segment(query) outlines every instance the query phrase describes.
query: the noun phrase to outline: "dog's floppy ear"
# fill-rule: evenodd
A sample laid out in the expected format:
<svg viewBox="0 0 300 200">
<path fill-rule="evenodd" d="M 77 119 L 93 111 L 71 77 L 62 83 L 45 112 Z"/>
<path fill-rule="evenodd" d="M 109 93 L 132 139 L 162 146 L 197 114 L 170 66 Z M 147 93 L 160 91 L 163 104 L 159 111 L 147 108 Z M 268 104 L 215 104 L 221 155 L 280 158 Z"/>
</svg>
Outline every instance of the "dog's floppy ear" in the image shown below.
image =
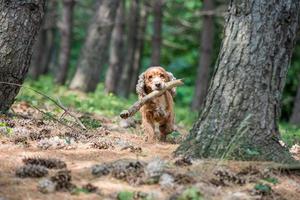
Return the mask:
<svg viewBox="0 0 300 200">
<path fill-rule="evenodd" d="M 139 97 L 143 97 L 146 96 L 145 85 L 145 80 L 144 73 L 143 73 L 139 75 L 138 82 L 136 86 L 136 93 L 137 93 Z"/>
<path fill-rule="evenodd" d="M 172 73 L 171 72 L 167 72 L 168 78 L 169 76 L 169 81 L 171 81 L 176 80 L 176 79 Z M 173 98 L 176 96 L 176 87 L 173 87 L 170 91 Z"/>
</svg>

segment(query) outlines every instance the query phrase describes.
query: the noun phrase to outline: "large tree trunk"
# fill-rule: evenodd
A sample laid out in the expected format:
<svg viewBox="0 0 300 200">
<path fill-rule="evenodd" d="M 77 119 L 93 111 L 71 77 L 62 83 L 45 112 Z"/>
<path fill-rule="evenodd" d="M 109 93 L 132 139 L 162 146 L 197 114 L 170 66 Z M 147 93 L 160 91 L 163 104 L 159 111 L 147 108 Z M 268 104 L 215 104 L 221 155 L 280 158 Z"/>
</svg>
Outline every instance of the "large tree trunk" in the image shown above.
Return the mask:
<svg viewBox="0 0 300 200">
<path fill-rule="evenodd" d="M 55 0 L 51 0 L 46 3 L 46 9 L 42 27 L 40 30 L 36 40 L 33 47 L 33 53 L 31 61 L 30 69 L 29 70 L 29 74 L 33 79 L 37 79 L 39 76 L 48 72 L 49 67 L 53 53 L 54 46 L 55 44 L 55 40 L 54 42 L 55 37 L 57 18 L 57 1 Z"/>
<path fill-rule="evenodd" d="M 132 69 L 132 73 L 130 73 L 130 87 L 129 92 L 135 92 L 136 88 L 137 80 L 141 66 L 142 57 L 144 48 L 145 31 L 146 31 L 148 15 L 148 5 L 146 5 L 146 2 L 143 2 L 143 4 L 141 6 L 140 16 L 137 34 L 137 41 L 136 48 L 134 54 Z"/>
<path fill-rule="evenodd" d="M 229 15 L 226 21 L 223 44 L 219 56 L 214 76 L 210 86 L 204 109 L 187 138 L 177 150 L 177 154 L 184 154 L 203 159 L 208 157 L 247 160 L 270 160 L 278 162 L 287 162 L 292 160 L 288 150 L 279 144 L 280 136 L 277 123 L 280 115 L 280 101 L 293 48 L 298 24 L 300 9 L 300 1 L 284 0 L 277 1 L 263 0 L 249 0 L 235 1 L 231 0 L 229 8 Z"/>
<path fill-rule="evenodd" d="M 118 95 L 125 97 L 128 97 L 130 92 L 130 80 L 133 68 L 134 56 L 137 46 L 137 34 L 139 19 L 139 14 L 140 0 L 132 0 L 131 2 L 129 19 L 128 22 L 128 30 L 127 45 L 126 50 L 127 48 L 127 55 L 124 69 L 122 73 L 121 80 L 118 87 Z"/>
<path fill-rule="evenodd" d="M 2 82 L 0 85 L 0 112 L 5 113 L 13 103 L 19 91 L 19 87 L 7 84 L 3 84 L 3 82 L 22 84 L 29 67 L 32 52 L 31 52 L 35 37 L 41 25 L 42 18 L 44 13 L 44 7 L 45 1 L 43 0 L 28 1 L 14 0 L 6 1 L 8 0 L 0 0 L 0 51 L 0 82 Z"/>
<path fill-rule="evenodd" d="M 116 93 L 117 91 L 118 84 L 122 73 L 122 69 L 124 65 L 125 56 L 124 55 L 124 42 L 125 20 L 125 4 L 124 0 L 121 0 L 120 3 L 115 21 L 115 24 L 112 35 L 111 42 L 110 58 L 108 70 L 106 75 L 105 84 L 105 91 L 108 93 Z"/>
<path fill-rule="evenodd" d="M 162 26 L 163 12 L 163 8 L 164 0 L 154 0 L 153 11 L 154 16 L 153 27 L 152 46 L 151 65 L 154 66 L 160 65 L 161 50 L 162 36 Z"/>
<path fill-rule="evenodd" d="M 100 5 L 92 22 L 89 28 L 85 43 L 80 56 L 78 63 L 77 70 L 73 79 L 70 86 L 71 89 L 77 89 L 86 92 L 93 91 L 95 90 L 100 78 L 100 73 L 102 68 L 105 63 L 107 58 L 108 48 L 117 8 L 118 8 L 119 0 L 102 0 Z"/>
<path fill-rule="evenodd" d="M 75 4 L 75 0 L 63 0 L 62 20 L 59 27 L 60 28 L 61 38 L 60 44 L 61 44 L 60 50 L 59 61 L 59 66 L 56 77 L 56 83 L 60 84 L 64 84 L 67 78 L 69 63 L 70 63 L 71 43 L 72 38 L 73 20 L 73 9 Z"/>
<path fill-rule="evenodd" d="M 300 83 L 297 90 L 297 92 L 296 97 L 294 101 L 294 105 L 292 113 L 290 120 L 290 123 L 296 125 L 300 126 Z"/>
<path fill-rule="evenodd" d="M 207 93 L 207 90 L 210 78 L 209 76 L 210 72 L 210 67 L 212 63 L 213 50 L 214 36 L 214 24 L 213 15 L 207 15 L 203 17 L 203 22 L 200 49 L 199 64 L 197 74 L 195 89 L 195 93 L 193 99 L 192 105 L 192 109 L 196 110 L 200 110 L 201 106 L 202 106 Z M 214 0 L 204 0 L 203 3 L 203 11 L 209 11 L 214 9 Z"/>
</svg>

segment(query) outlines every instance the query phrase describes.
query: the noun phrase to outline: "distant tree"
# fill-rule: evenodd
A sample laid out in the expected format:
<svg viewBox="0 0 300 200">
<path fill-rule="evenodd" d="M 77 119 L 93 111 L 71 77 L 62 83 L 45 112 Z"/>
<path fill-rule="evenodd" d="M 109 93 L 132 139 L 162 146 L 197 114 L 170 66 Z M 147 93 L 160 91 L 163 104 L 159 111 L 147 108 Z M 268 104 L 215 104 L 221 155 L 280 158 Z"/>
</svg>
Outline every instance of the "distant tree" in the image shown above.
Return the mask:
<svg viewBox="0 0 300 200">
<path fill-rule="evenodd" d="M 214 41 L 214 24 L 213 15 L 204 15 L 203 18 L 202 32 L 201 36 L 199 56 L 199 60 L 196 80 L 195 91 L 192 103 L 192 109 L 197 110 L 199 110 L 203 104 L 206 96 L 209 82 L 210 78 L 209 76 L 210 68 L 212 64 L 213 51 Z M 214 5 L 214 0 L 204 0 L 203 3 L 203 11 L 205 12 L 214 10 L 215 6 Z"/>
<path fill-rule="evenodd" d="M 280 136 L 277 123 L 280 115 L 280 102 L 287 72 L 295 42 L 296 31 L 299 25 L 300 1 L 287 1 L 281 0 L 276 2 L 267 0 L 243 0 L 239 1 L 231 1 L 226 22 L 222 47 L 220 51 L 215 73 L 211 83 L 203 111 L 187 137 L 177 150 L 177 154 L 183 154 L 198 158 L 221 158 L 245 160 L 266 160 L 280 162 L 292 162 L 292 158 L 287 149 L 279 144 Z"/>
<path fill-rule="evenodd" d="M 134 55 L 135 51 L 136 51 L 138 38 L 137 33 L 139 21 L 140 0 L 132 0 L 131 3 L 129 11 L 130 14 L 128 20 L 128 26 L 127 41 L 126 52 L 127 50 L 124 69 L 122 73 L 121 79 L 119 83 L 118 90 L 118 95 L 125 97 L 128 97 L 130 92 L 130 82 L 131 76 L 133 69 Z"/>
<path fill-rule="evenodd" d="M 93 91 L 95 90 L 100 78 L 100 74 L 101 70 L 106 62 L 109 44 L 117 8 L 120 1 L 118 0 L 102 0 L 92 21 L 89 28 L 85 43 L 78 61 L 77 68 L 75 75 L 71 82 L 70 89 L 77 89 L 86 92 Z"/>
<path fill-rule="evenodd" d="M 152 46 L 151 64 L 152 66 L 156 65 L 160 65 L 161 50 L 162 38 L 162 28 L 163 14 L 163 10 L 164 0 L 154 0 L 153 7 L 153 12 L 154 16 L 153 27 Z"/>
<path fill-rule="evenodd" d="M 48 72 L 50 63 L 51 63 L 51 57 L 52 57 L 55 44 L 55 35 L 57 28 L 56 24 L 57 22 L 57 0 L 46 1 L 46 8 L 45 15 L 43 19 L 42 26 L 38 34 L 37 39 L 34 43 L 33 49 L 33 53 L 32 57 L 29 71 L 29 75 L 34 79 L 37 79 L 40 75 L 45 74 Z"/>
<path fill-rule="evenodd" d="M 115 25 L 113 31 L 111 41 L 111 47 L 109 61 L 109 65 L 105 80 L 105 91 L 108 93 L 112 92 L 113 93 L 117 93 L 117 89 L 119 81 L 120 81 L 121 77 L 122 70 L 124 66 L 125 56 L 124 57 L 125 51 L 124 52 L 125 22 L 125 4 L 124 0 L 121 0 L 120 3 L 115 21 Z"/>
<path fill-rule="evenodd" d="M 136 88 L 137 79 L 140 71 L 144 46 L 147 23 L 148 16 L 149 10 L 149 6 L 146 1 L 143 1 L 143 4 L 141 5 L 140 14 L 140 18 L 137 33 L 137 41 L 136 48 L 134 54 L 132 69 L 132 73 L 130 75 L 130 87 L 129 92 L 135 92 Z"/>
<path fill-rule="evenodd" d="M 44 9 L 45 1 L 41 0 L 28 3 L 27 1 L 11 0 L 10 1 L 4 0 L 0 0 L 0 24 L 1 22 L 0 31 L 0 75 L 0 112 L 3 113 L 7 112 L 10 107 L 13 103 L 17 94 L 18 94 L 20 87 L 12 85 L 4 84 L 3 82 L 22 84 L 29 67 L 32 51 L 32 47 L 36 36 L 41 24 L 42 18 L 44 14 Z"/>
<path fill-rule="evenodd" d="M 60 24 L 59 25 L 61 36 L 60 45 L 59 64 L 58 69 L 56 73 L 56 83 L 60 84 L 64 84 L 67 78 L 68 70 L 70 61 L 71 45 L 72 36 L 73 22 L 73 9 L 75 4 L 75 0 L 63 0 L 62 19 Z"/>
<path fill-rule="evenodd" d="M 294 101 L 294 105 L 291 117 L 290 118 L 290 123 L 296 125 L 300 126 L 300 83 L 297 90 L 297 93 Z"/>
</svg>

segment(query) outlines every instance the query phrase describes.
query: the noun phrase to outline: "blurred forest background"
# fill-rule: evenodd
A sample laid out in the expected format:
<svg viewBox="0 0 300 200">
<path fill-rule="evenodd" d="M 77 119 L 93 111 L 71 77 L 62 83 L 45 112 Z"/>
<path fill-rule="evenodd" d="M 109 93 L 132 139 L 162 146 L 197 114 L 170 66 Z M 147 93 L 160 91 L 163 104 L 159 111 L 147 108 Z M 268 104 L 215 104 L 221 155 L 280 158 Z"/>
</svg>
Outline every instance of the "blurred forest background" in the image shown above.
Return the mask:
<svg viewBox="0 0 300 200">
<path fill-rule="evenodd" d="M 30 70 L 26 84 L 54 96 L 58 97 L 65 104 L 86 112 L 98 112 L 102 114 L 115 115 L 136 100 L 135 87 L 138 75 L 148 67 L 154 65 L 161 65 L 178 78 L 184 78 L 185 85 L 177 89 L 176 106 L 177 123 L 189 126 L 193 123 L 203 103 L 221 43 L 224 18 L 229 3 L 224 0 L 150 0 L 101 0 L 52 0 L 47 2 L 47 8 L 42 28 L 35 44 Z M 296 125 L 300 125 L 300 36 L 297 42 L 290 68 L 282 101 L 282 120 L 281 127 L 290 128 L 289 122 Z M 19 99 L 31 101 L 34 105 L 41 102 L 35 92 L 20 92 Z M 70 92 L 69 88 L 74 89 L 87 93 L 87 98 L 81 98 L 80 93 Z"/>
</svg>

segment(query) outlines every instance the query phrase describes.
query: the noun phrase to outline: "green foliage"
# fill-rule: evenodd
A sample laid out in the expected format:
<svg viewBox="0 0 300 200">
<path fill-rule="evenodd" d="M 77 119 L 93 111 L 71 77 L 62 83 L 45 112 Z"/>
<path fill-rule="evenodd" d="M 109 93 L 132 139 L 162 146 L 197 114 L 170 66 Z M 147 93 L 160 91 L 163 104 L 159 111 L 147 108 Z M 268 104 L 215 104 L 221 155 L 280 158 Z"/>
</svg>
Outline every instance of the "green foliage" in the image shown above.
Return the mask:
<svg viewBox="0 0 300 200">
<path fill-rule="evenodd" d="M 256 191 L 262 194 L 270 194 L 272 190 L 271 186 L 267 184 L 266 184 L 259 183 L 255 185 L 254 188 Z"/>
<path fill-rule="evenodd" d="M 121 111 L 127 108 L 133 104 L 137 99 L 136 95 L 131 95 L 129 99 L 120 98 L 112 94 L 105 94 L 103 84 L 99 84 L 95 92 L 93 93 L 84 94 L 68 90 L 68 88 L 64 86 L 58 86 L 53 83 L 53 78 L 50 76 L 44 76 L 37 81 L 27 80 L 23 85 L 28 86 L 40 91 L 55 99 L 59 99 L 64 106 L 70 107 L 84 113 L 96 113 L 104 116 L 113 117 L 117 117 Z M 190 111 L 188 106 L 180 105 L 180 103 L 176 103 L 175 111 L 177 123 L 183 126 L 190 127 L 196 119 L 197 114 Z M 54 105 L 53 103 L 47 100 L 43 97 L 37 94 L 33 91 L 23 88 L 17 98 L 17 100 L 21 100 L 26 101 L 35 106 L 41 107 Z M 90 119 L 83 119 L 83 123 L 90 128 L 96 128 L 102 125 L 96 120 Z M 58 113 L 61 111 L 57 108 L 56 112 Z M 49 113 L 52 117 L 54 113 Z M 137 118 L 140 117 L 138 113 Z"/>
<path fill-rule="evenodd" d="M 132 192 L 126 191 L 122 191 L 120 192 L 119 193 L 117 199 L 120 200 L 133 200 L 134 197 L 134 193 Z"/>
<path fill-rule="evenodd" d="M 13 129 L 8 126 L 5 122 L 0 122 L 0 133 L 3 132 L 5 132 L 1 134 L 12 135 L 13 131 Z"/>
<path fill-rule="evenodd" d="M 99 121 L 88 116 L 83 116 L 79 118 L 81 122 L 85 125 L 85 127 L 93 129 L 94 128 L 102 127 L 101 126 L 101 125 L 100 121 Z"/>
<path fill-rule="evenodd" d="M 260 154 L 257 150 L 248 148 L 247 147 L 246 151 L 245 151 L 248 156 L 253 157 L 261 155 Z"/>
<path fill-rule="evenodd" d="M 79 195 L 80 193 L 89 194 L 90 193 L 87 189 L 83 188 L 79 188 L 77 187 L 71 191 L 71 194 L 74 195 Z"/>
<path fill-rule="evenodd" d="M 204 200 L 203 196 L 200 191 L 196 188 L 194 187 L 190 187 L 192 188 L 188 188 L 176 199 L 179 200 Z"/>
<path fill-rule="evenodd" d="M 296 126 L 285 123 L 281 123 L 279 127 L 279 128 L 283 142 L 289 147 L 293 146 L 295 144 L 300 144 L 300 128 Z"/>
<path fill-rule="evenodd" d="M 274 184 L 274 185 L 278 183 L 279 182 L 277 178 L 273 177 L 267 177 L 269 178 L 264 178 L 263 180 L 270 183 Z"/>
</svg>

